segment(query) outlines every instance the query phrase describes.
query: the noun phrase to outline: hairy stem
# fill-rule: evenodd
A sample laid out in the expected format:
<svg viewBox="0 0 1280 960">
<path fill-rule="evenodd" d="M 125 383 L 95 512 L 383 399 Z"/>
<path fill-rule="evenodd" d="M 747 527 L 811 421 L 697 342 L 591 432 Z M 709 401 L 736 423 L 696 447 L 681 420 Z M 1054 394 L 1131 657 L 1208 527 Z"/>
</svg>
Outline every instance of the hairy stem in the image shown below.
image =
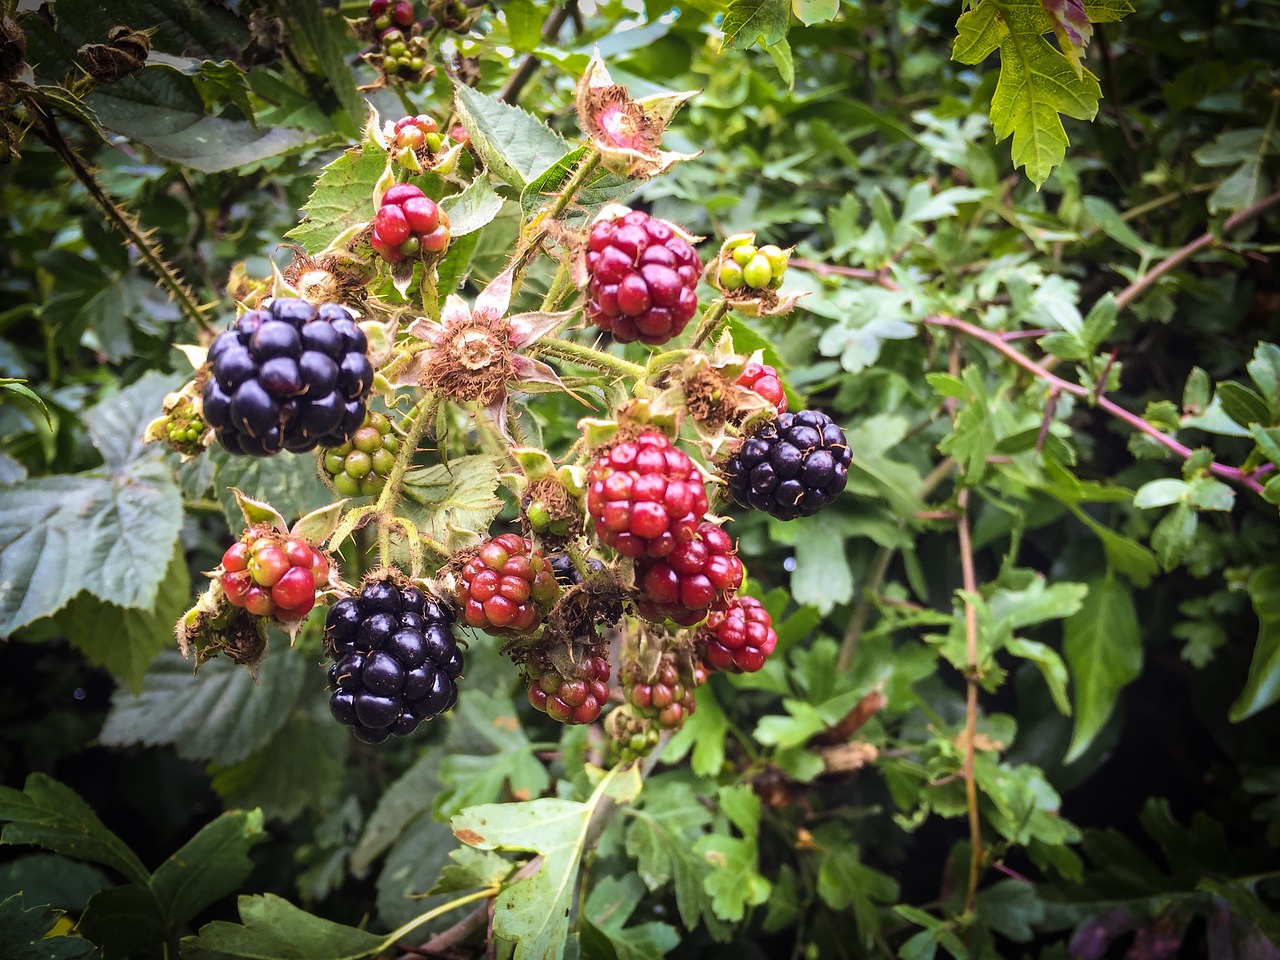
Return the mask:
<svg viewBox="0 0 1280 960">
<path fill-rule="evenodd" d="M 966 641 L 966 716 L 962 773 L 965 784 L 970 840 L 970 856 L 965 904 L 965 914 L 974 910 L 983 855 L 983 849 L 975 774 L 976 730 L 977 723 L 979 674 L 976 609 L 970 598 L 978 592 L 969 522 L 969 488 L 963 488 L 956 499 L 960 514 L 957 526 L 961 556 L 962 580 L 966 596 L 964 601 Z"/>
<path fill-rule="evenodd" d="M 514 278 L 518 279 L 546 240 L 550 232 L 549 224 L 559 219 L 574 201 L 578 193 L 586 184 L 597 169 L 601 161 L 601 153 L 593 148 L 581 161 L 568 180 L 564 183 L 551 206 L 540 218 L 538 229 L 531 238 L 524 242 L 512 260 Z"/>
<path fill-rule="evenodd" d="M 646 376 L 647 371 L 645 367 L 607 353 L 568 340 L 541 340 L 529 351 L 542 355 L 588 367 L 602 372 L 611 374 L 620 379 L 631 379 L 637 382 Z"/>
<path fill-rule="evenodd" d="M 381 518 L 390 517 L 398 500 L 405 475 L 412 466 L 420 441 L 428 429 L 431 418 L 427 415 L 432 408 L 430 398 L 424 398 L 405 416 L 408 425 L 391 471 L 388 475 L 383 489 L 374 505 L 374 512 Z"/>
<path fill-rule="evenodd" d="M 993 348 L 1056 390 L 1089 400 L 1108 413 L 1148 436 L 1186 461 L 1192 454 L 1192 450 L 1139 416 L 1130 412 L 1103 395 L 1095 395 L 1090 389 L 1059 377 L 1015 349 L 1003 340 L 999 334 L 952 317 L 942 316 L 926 318 L 923 322 L 929 325 L 954 329 Z M 1207 468 L 1212 474 L 1261 494 L 1262 486 L 1252 473 L 1211 461 Z"/>
<path fill-rule="evenodd" d="M 714 302 L 701 319 L 698 327 L 689 345 L 689 350 L 696 350 L 717 332 L 723 319 L 728 312 L 728 301 L 722 297 Z"/>
<path fill-rule="evenodd" d="M 1206 232 L 1173 253 L 1116 295 L 1117 306 L 1123 310 L 1147 290 L 1161 277 L 1191 258 L 1204 249 L 1217 245 L 1220 241 L 1212 232 Z M 1258 216 L 1273 206 L 1280 203 L 1280 190 L 1231 215 L 1223 224 L 1222 233 L 1227 233 L 1244 223 Z"/>
<path fill-rule="evenodd" d="M 136 222 L 107 196 L 88 167 L 62 135 L 54 119 L 33 101 L 27 100 L 29 113 L 37 120 L 36 131 L 67 165 L 108 219 L 137 249 L 148 268 L 177 304 L 180 310 L 201 329 L 212 332 L 214 327 L 204 316 L 192 292 L 164 260 L 162 251 L 137 228 Z"/>
</svg>

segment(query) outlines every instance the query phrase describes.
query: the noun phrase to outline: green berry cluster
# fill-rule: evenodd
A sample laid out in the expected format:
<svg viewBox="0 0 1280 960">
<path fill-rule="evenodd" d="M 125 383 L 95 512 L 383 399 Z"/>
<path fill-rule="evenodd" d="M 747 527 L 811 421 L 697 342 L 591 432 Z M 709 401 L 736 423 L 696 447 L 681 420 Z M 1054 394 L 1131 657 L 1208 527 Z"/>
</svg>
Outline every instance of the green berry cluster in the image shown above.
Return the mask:
<svg viewBox="0 0 1280 960">
<path fill-rule="evenodd" d="M 738 245 L 727 248 L 719 261 L 718 270 L 718 285 L 727 292 L 737 292 L 745 288 L 751 291 L 776 290 L 781 286 L 789 258 L 788 252 L 773 244 L 756 247 L 752 242 L 744 241 Z"/>
<path fill-rule="evenodd" d="M 415 81 L 422 79 L 427 69 L 429 48 L 426 38 L 415 34 L 408 34 L 394 27 L 381 34 L 382 57 L 382 67 L 385 74 Z"/>
<path fill-rule="evenodd" d="M 348 442 L 325 451 L 323 457 L 323 469 L 337 491 L 344 496 L 376 496 L 381 493 L 395 462 L 400 443 L 391 432 L 391 421 L 384 414 L 370 411 L 361 426 Z"/>
</svg>

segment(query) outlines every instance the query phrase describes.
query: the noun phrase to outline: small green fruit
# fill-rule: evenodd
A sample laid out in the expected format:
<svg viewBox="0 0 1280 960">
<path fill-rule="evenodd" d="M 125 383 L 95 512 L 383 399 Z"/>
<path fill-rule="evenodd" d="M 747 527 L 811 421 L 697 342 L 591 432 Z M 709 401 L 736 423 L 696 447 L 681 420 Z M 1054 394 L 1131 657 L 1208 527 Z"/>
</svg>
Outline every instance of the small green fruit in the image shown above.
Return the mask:
<svg viewBox="0 0 1280 960">
<path fill-rule="evenodd" d="M 744 282 L 742 266 L 732 260 L 721 262 L 719 269 L 719 283 L 724 290 L 735 291 L 741 288 Z"/>
<path fill-rule="evenodd" d="M 743 278 L 748 287 L 758 290 L 766 288 L 772 279 L 773 272 L 768 259 L 763 254 L 757 254 L 742 268 Z"/>
<path fill-rule="evenodd" d="M 757 249 L 754 244 L 747 243 L 732 250 L 732 258 L 741 266 L 745 267 L 757 253 Z"/>
</svg>

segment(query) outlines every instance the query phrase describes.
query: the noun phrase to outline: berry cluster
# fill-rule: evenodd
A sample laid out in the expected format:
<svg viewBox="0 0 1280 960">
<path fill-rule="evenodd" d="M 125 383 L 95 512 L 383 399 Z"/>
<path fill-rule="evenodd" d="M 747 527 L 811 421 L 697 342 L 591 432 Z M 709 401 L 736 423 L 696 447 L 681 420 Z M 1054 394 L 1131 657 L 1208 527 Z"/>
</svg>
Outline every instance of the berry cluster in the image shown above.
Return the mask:
<svg viewBox="0 0 1280 960">
<path fill-rule="evenodd" d="M 422 114 L 415 116 L 408 116 L 396 121 L 393 128 L 394 146 L 400 150 L 418 151 L 425 150 L 429 155 L 438 152 L 445 141 L 440 133 L 436 120 L 428 115 Z"/>
<path fill-rule="evenodd" d="M 692 246 L 668 223 L 640 211 L 632 211 L 617 219 L 600 221 L 590 230 L 585 261 L 589 276 L 587 316 L 622 343 L 637 341 L 660 346 L 681 332 L 697 310 L 696 288 L 703 264 Z"/>
<path fill-rule="evenodd" d="M 463 567 L 457 581 L 456 598 L 464 620 L 468 625 L 496 634 L 528 633 L 536 629 L 561 592 L 551 562 L 534 551 L 531 541 L 514 534 L 504 534 L 485 542 Z"/>
<path fill-rule="evenodd" d="M 588 476 L 587 508 L 598 539 L 625 556 L 636 558 L 658 558 L 668 556 L 679 543 L 691 540 L 708 507 L 705 485 L 696 465 L 684 452 L 674 447 L 663 433 L 648 429 L 634 439 L 619 442 L 599 455 L 591 466 Z"/>
<path fill-rule="evenodd" d="M 728 249 L 718 262 L 717 273 L 718 285 L 727 292 L 741 291 L 745 287 L 748 291 L 775 290 L 781 287 L 789 258 L 788 253 L 775 245 L 769 244 L 758 248 L 748 241 Z"/>
<path fill-rule="evenodd" d="M 427 74 L 429 46 L 427 40 L 412 30 L 408 34 L 397 27 L 393 26 L 381 32 L 381 68 L 388 77 L 399 77 L 403 79 L 414 81 L 420 80 Z"/>
<path fill-rule="evenodd" d="M 778 638 L 773 628 L 770 616 L 759 601 L 750 597 L 740 597 L 718 605 L 710 611 L 696 639 L 703 660 L 709 668 L 737 672 L 755 672 L 761 669 L 776 646 Z"/>
<path fill-rule="evenodd" d="M 374 220 L 370 242 L 374 250 L 387 262 L 395 264 L 410 258 L 434 259 L 443 254 L 449 245 L 450 233 L 448 218 L 433 200 L 425 195 L 421 189 L 411 184 L 399 184 L 390 188 L 383 197 Z"/>
<path fill-rule="evenodd" d="M 778 372 L 775 367 L 751 360 L 736 381 L 737 385 L 753 391 L 773 405 L 778 414 L 786 412 L 788 403 Z"/>
<path fill-rule="evenodd" d="M 420 722 L 438 715 L 452 707 L 457 698 L 456 680 L 462 675 L 463 656 L 452 633 L 453 614 L 444 604 L 415 586 L 400 586 L 391 579 L 376 579 L 364 585 L 358 596 L 342 598 L 330 608 L 326 619 L 325 642 L 333 661 L 328 671 L 331 713 L 365 743 L 379 743 L 393 735 L 403 736 L 413 732 Z"/>
<path fill-rule="evenodd" d="M 732 498 L 740 505 L 762 510 L 783 521 L 813 515 L 830 502 L 845 488 L 851 453 L 843 430 L 824 413 L 812 409 L 795 413 L 784 413 L 759 425 L 743 442 L 739 450 L 725 461 L 721 470 Z"/>
<path fill-rule="evenodd" d="M 658 744 L 660 737 L 659 728 L 649 718 L 638 716 L 630 704 L 626 703 L 611 712 L 604 723 L 608 735 L 606 761 L 610 765 L 631 763 L 648 755 Z"/>
<path fill-rule="evenodd" d="M 218 442 L 233 455 L 269 456 L 284 450 L 303 452 L 319 446 L 334 447 L 347 441 L 364 420 L 367 397 L 373 384 L 373 368 L 367 356 L 367 338 L 348 309 L 330 302 L 317 306 L 298 298 L 276 298 L 264 309 L 249 310 L 216 338 L 207 353 L 211 371 L 202 393 L 202 417 L 214 429 Z"/>
<path fill-rule="evenodd" d="M 671 652 L 664 652 L 651 675 L 645 676 L 638 662 L 631 661 L 624 665 L 620 675 L 626 700 L 637 715 L 652 720 L 659 728 L 677 730 L 696 709 L 694 693 L 696 688 L 707 681 L 706 667 L 696 661 L 682 670 Z"/>
<path fill-rule="evenodd" d="M 637 564 L 636 579 L 640 595 L 637 599 L 637 607 L 642 617 L 654 622 L 670 619 L 683 626 L 691 626 L 702 620 L 713 605 L 731 595 L 741 586 L 744 576 L 744 567 L 734 552 L 734 544 L 726 532 L 715 524 L 703 520 L 698 526 L 694 538 L 680 543 L 665 558 Z"/>
<path fill-rule="evenodd" d="M 370 0 L 368 11 L 368 16 L 375 28 L 380 31 L 385 31 L 394 25 L 404 28 L 410 27 L 415 21 L 414 3 L 410 0 Z"/>
<path fill-rule="evenodd" d="M 326 556 L 304 539 L 265 534 L 251 529 L 244 538 L 228 548 L 222 558 L 220 582 L 223 593 L 230 603 L 256 616 L 272 617 L 283 623 L 295 623 L 303 619 L 315 605 L 317 588 L 322 589 L 329 579 L 330 567 Z"/>
<path fill-rule="evenodd" d="M 564 673 L 555 666 L 550 656 L 535 654 L 524 665 L 528 697 L 532 706 L 558 722 L 571 725 L 592 723 L 598 718 L 609 697 L 608 682 L 611 668 L 607 657 L 599 653 L 587 653 Z"/>
<path fill-rule="evenodd" d="M 348 441 L 326 452 L 322 461 L 324 470 L 338 492 L 344 496 L 376 496 L 382 492 L 387 478 L 393 468 L 400 443 L 391 433 L 391 421 L 383 414 L 370 410 L 362 424 Z"/>
</svg>

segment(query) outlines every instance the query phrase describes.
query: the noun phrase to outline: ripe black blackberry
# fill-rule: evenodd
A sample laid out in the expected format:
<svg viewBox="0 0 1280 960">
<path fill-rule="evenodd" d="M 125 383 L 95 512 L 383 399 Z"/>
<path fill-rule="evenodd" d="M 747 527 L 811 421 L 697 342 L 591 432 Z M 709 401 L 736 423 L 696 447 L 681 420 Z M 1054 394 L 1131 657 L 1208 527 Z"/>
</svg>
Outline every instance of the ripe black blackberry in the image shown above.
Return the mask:
<svg viewBox="0 0 1280 960">
<path fill-rule="evenodd" d="M 731 496 L 740 505 L 762 510 L 781 520 L 813 515 L 836 498 L 846 485 L 851 454 L 844 431 L 824 413 L 813 409 L 794 413 L 782 413 L 776 419 L 764 422 L 745 439 L 738 451 L 723 463 L 721 470 Z"/>
<path fill-rule="evenodd" d="M 317 446 L 334 447 L 347 442 L 363 422 L 374 373 L 367 355 L 367 338 L 347 308 L 329 302 L 318 307 L 297 298 L 274 298 L 267 307 L 248 311 L 216 338 L 209 351 L 210 374 L 202 393 L 203 416 L 224 448 L 234 455 L 271 456 L 283 450 L 302 453 Z"/>
<path fill-rule="evenodd" d="M 399 587 L 390 579 L 381 579 L 366 583 L 358 596 L 342 598 L 330 608 L 326 619 L 325 642 L 333 661 L 328 673 L 331 688 L 330 711 L 338 721 L 352 728 L 357 739 L 367 743 L 380 743 L 391 735 L 403 736 L 413 732 L 420 722 L 438 715 L 452 707 L 457 699 L 456 679 L 461 675 L 464 660 L 452 632 L 453 612 L 439 600 L 414 586 Z"/>
</svg>

